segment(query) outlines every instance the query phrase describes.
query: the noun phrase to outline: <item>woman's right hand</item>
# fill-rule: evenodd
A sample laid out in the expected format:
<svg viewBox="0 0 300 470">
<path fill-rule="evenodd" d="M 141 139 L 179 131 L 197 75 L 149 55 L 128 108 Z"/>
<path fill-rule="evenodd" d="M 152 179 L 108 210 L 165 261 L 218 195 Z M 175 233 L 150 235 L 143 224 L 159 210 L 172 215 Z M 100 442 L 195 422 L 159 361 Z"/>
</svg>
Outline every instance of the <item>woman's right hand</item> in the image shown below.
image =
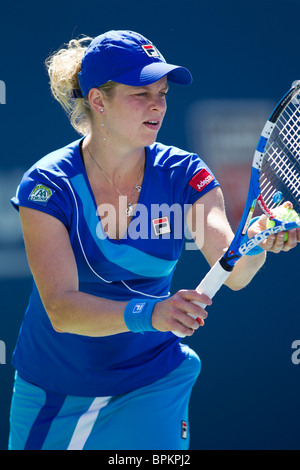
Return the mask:
<svg viewBox="0 0 300 470">
<path fill-rule="evenodd" d="M 193 290 L 179 290 L 178 292 L 166 300 L 157 303 L 153 311 L 152 318 L 152 326 L 159 331 L 165 332 L 168 331 L 175 331 L 180 333 L 184 336 L 192 336 L 193 334 L 199 327 L 204 325 L 204 321 L 207 317 L 207 312 L 202 307 L 192 302 L 198 302 L 208 306 L 212 304 L 211 299 L 206 295 Z M 195 319 L 188 314 L 193 314 L 197 318 Z"/>
</svg>

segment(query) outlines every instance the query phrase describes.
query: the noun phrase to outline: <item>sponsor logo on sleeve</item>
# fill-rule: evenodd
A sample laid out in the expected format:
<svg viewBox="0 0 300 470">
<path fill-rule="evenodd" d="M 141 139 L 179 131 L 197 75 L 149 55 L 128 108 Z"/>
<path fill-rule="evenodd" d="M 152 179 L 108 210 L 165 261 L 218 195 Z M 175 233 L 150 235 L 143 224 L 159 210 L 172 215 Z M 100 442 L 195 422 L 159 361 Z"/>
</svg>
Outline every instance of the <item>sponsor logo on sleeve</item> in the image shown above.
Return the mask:
<svg viewBox="0 0 300 470">
<path fill-rule="evenodd" d="M 199 192 L 200 192 L 209 184 L 214 180 L 214 177 L 204 168 L 203 168 L 190 180 L 189 184 L 195 189 Z"/>
<path fill-rule="evenodd" d="M 38 183 L 34 188 L 30 194 L 29 196 L 29 200 L 35 202 L 39 204 L 46 205 L 47 203 L 54 193 L 54 190 L 53 190 L 46 186 L 40 183 Z"/>
</svg>

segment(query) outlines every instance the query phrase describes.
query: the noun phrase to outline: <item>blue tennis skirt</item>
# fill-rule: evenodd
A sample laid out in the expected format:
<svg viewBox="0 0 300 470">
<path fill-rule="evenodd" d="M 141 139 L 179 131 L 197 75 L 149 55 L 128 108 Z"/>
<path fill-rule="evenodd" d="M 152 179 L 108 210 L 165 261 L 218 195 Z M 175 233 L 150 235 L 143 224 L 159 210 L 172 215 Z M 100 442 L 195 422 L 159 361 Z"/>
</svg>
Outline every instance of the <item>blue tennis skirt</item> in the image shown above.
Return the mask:
<svg viewBox="0 0 300 470">
<path fill-rule="evenodd" d="M 78 397 L 49 392 L 24 380 L 16 373 L 11 409 L 9 446 L 9 450 L 188 450 L 190 439 L 188 417 L 188 406 L 191 392 L 201 368 L 200 360 L 194 351 L 189 350 L 189 355 L 177 368 L 163 378 L 151 384 L 122 395 L 102 397 Z"/>
</svg>

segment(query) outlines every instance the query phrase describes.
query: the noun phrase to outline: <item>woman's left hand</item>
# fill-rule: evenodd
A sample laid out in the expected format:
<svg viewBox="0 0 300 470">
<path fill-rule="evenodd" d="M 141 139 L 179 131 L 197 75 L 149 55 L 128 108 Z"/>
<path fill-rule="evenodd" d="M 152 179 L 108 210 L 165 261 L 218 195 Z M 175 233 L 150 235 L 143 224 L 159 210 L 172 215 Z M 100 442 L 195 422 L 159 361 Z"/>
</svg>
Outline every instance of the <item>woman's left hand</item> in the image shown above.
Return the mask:
<svg viewBox="0 0 300 470">
<path fill-rule="evenodd" d="M 295 248 L 300 241 L 300 228 L 298 228 L 287 231 L 289 232 L 280 232 L 276 235 L 271 235 L 259 245 L 266 251 L 272 252 L 277 254 L 281 252 L 287 252 Z M 262 215 L 258 220 L 249 227 L 248 232 L 248 237 L 251 238 L 261 232 L 267 229 L 267 224 L 268 218 L 266 215 Z M 285 207 L 292 208 L 292 204 L 290 202 L 286 202 L 283 206 Z M 288 238 L 285 242 L 285 234 L 288 233 Z"/>
</svg>

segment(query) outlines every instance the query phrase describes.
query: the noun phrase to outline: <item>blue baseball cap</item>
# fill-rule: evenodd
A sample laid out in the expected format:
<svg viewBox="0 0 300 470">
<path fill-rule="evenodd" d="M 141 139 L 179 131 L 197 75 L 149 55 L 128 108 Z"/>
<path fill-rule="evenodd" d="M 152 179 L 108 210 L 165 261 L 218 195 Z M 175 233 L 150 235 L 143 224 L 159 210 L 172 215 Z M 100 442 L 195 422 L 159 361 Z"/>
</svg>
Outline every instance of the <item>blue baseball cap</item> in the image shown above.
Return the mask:
<svg viewBox="0 0 300 470">
<path fill-rule="evenodd" d="M 81 90 L 82 96 L 86 98 L 91 88 L 96 88 L 110 81 L 132 86 L 142 86 L 150 84 L 158 80 L 167 75 L 168 80 L 180 85 L 189 85 L 192 81 L 191 73 L 187 69 L 183 67 L 166 63 L 165 59 L 150 41 L 141 35 L 135 32 L 123 30 L 117 31 L 112 30 L 96 37 L 90 44 L 87 49 L 81 63 L 81 70 L 78 76 Z"/>
</svg>

